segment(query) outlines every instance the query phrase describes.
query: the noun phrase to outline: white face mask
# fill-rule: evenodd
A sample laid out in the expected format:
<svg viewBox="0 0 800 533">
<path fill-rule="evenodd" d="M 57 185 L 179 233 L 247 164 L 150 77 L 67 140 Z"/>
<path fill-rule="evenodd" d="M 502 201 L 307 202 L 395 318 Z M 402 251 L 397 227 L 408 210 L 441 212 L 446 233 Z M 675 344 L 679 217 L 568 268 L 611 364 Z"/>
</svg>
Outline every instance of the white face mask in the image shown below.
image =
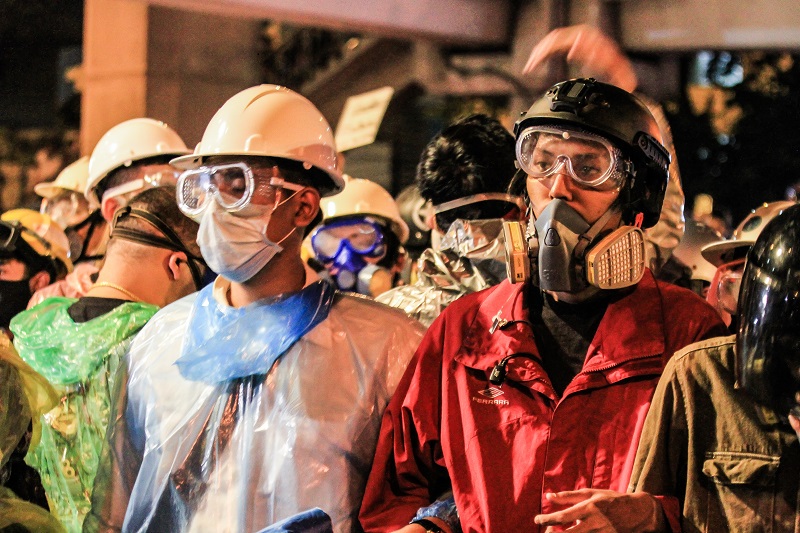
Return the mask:
<svg viewBox="0 0 800 533">
<path fill-rule="evenodd" d="M 229 280 L 238 283 L 247 281 L 264 268 L 272 258 L 284 249 L 279 245 L 293 233 L 294 229 L 276 243 L 267 238 L 267 229 L 274 207 L 266 206 L 262 216 L 240 217 L 228 212 L 216 202 L 210 202 L 202 216 L 197 236 L 197 241 L 207 265 L 215 272 Z"/>
</svg>

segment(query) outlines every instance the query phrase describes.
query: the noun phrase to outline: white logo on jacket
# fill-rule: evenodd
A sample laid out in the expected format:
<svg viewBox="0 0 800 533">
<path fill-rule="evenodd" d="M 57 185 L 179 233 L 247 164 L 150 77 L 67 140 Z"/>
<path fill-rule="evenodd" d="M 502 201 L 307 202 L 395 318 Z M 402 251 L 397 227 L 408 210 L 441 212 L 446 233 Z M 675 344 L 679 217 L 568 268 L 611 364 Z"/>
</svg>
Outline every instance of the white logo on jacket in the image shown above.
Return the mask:
<svg viewBox="0 0 800 533">
<path fill-rule="evenodd" d="M 508 401 L 504 399 L 494 399 L 504 394 L 504 391 L 498 388 L 491 386 L 483 390 L 478 391 L 478 394 L 490 399 L 486 399 L 473 396 L 472 400 L 479 404 L 500 405 L 509 405 Z"/>
</svg>

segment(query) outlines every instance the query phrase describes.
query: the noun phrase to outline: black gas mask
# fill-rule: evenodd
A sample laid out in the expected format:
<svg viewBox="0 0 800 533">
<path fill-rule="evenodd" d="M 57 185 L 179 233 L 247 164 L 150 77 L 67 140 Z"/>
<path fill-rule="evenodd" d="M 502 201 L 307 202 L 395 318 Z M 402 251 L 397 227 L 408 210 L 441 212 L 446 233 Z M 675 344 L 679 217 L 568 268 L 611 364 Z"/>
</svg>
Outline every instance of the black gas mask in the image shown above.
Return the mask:
<svg viewBox="0 0 800 533">
<path fill-rule="evenodd" d="M 616 289 L 635 285 L 642 277 L 645 267 L 644 235 L 640 227 L 623 225 L 600 237 L 609 220 L 618 212 L 610 209 L 593 224 L 589 224 L 565 201 L 556 199 L 549 202 L 538 218 L 531 217 L 524 235 L 520 223 L 504 222 L 504 227 L 509 277 L 513 282 L 522 282 L 530 277 L 532 282 L 542 290 L 549 292 L 566 301 L 579 300 L 598 289 Z"/>
</svg>

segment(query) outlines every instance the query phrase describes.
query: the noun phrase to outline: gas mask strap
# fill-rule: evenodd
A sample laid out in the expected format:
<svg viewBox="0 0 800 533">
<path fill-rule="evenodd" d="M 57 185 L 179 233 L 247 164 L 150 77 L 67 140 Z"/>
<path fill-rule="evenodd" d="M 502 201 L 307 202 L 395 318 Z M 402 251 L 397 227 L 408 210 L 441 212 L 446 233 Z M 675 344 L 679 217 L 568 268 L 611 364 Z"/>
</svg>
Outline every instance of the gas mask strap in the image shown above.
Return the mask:
<svg viewBox="0 0 800 533">
<path fill-rule="evenodd" d="M 583 261 L 588 246 L 592 243 L 608 222 L 612 216 L 617 212 L 613 209 L 609 209 L 583 234 L 579 236 L 579 240 L 574 250 L 575 257 L 579 262 Z"/>
</svg>

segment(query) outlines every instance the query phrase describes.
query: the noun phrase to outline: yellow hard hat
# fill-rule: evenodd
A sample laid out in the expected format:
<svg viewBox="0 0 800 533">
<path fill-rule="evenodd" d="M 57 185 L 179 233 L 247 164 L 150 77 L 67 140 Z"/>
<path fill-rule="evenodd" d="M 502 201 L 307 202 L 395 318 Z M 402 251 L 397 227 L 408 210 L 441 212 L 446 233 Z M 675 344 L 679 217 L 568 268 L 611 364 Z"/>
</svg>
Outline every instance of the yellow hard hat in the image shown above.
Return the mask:
<svg viewBox="0 0 800 533">
<path fill-rule="evenodd" d="M 3 213 L 0 219 L 4 222 L 23 228 L 20 235 L 33 251 L 40 257 L 51 260 L 54 264 L 54 276 L 58 275 L 60 271 L 72 272 L 73 265 L 69 257 L 69 241 L 66 235 L 59 225 L 52 220 L 49 216 L 30 209 L 15 209 Z"/>
</svg>

